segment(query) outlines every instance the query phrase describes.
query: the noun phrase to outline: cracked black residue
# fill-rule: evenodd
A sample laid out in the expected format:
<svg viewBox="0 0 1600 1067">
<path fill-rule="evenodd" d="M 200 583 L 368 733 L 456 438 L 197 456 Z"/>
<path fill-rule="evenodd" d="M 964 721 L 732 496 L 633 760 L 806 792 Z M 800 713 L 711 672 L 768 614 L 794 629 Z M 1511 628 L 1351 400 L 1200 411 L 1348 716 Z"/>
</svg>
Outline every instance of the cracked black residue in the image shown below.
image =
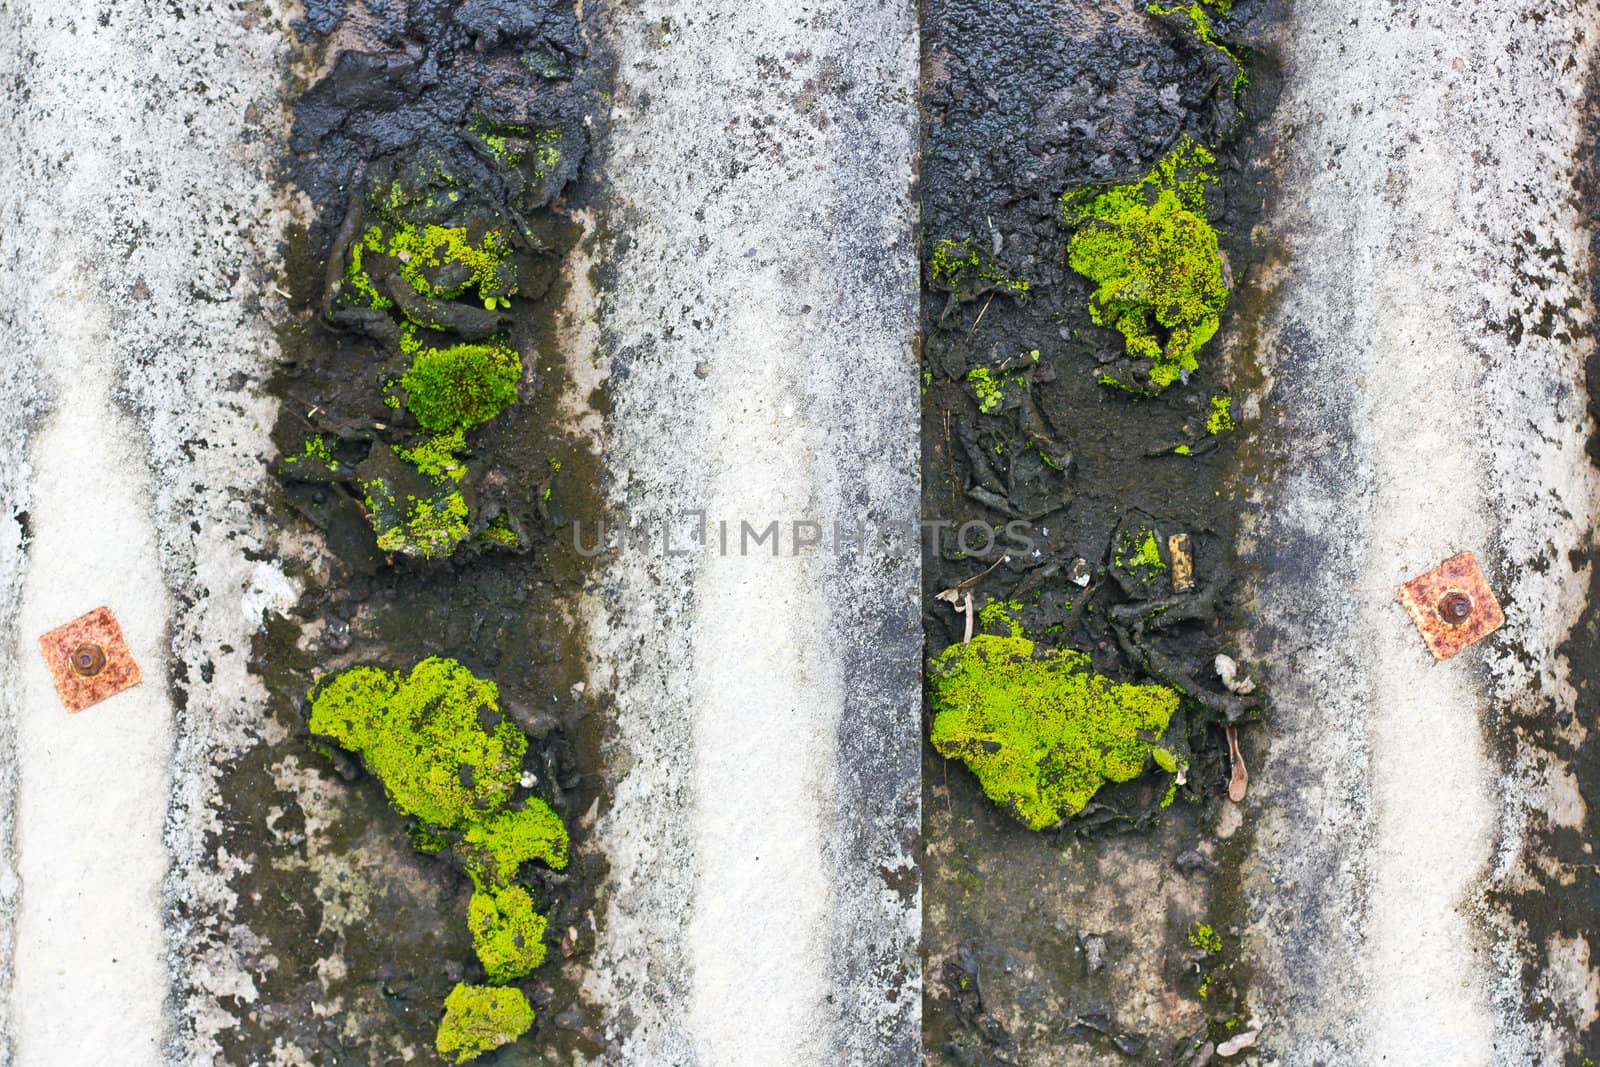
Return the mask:
<svg viewBox="0 0 1600 1067">
<path fill-rule="evenodd" d="M 216 848 L 239 860 L 223 939 L 253 981 L 253 991 L 222 1003 L 234 1022 L 219 1034 L 223 1062 L 262 1064 L 293 1053 L 312 1063 L 362 1065 L 436 1062 L 432 1044 L 444 997 L 456 980 L 481 981 L 465 923 L 471 882 L 440 860 L 415 852 L 379 784 L 341 754 L 319 751 L 306 738 L 306 693 L 316 676 L 359 663 L 406 669 L 430 654 L 452 657 L 500 686 L 500 703 L 533 738 L 527 761 L 535 792 L 553 802 L 572 834 L 572 862 L 564 872 L 526 870 L 549 924 L 547 961 L 519 983 L 538 1013 L 533 1032 L 491 1057 L 498 1064 L 546 1062 L 600 1049 L 597 1015 L 576 986 L 597 934 L 590 914 L 605 862 L 589 844 L 585 815 L 603 800 L 598 761 L 598 696 L 585 688 L 586 664 L 574 602 L 588 570 L 561 533 L 577 516 L 595 513 L 598 461 L 591 443 L 571 432 L 561 399 L 571 383 L 559 338 L 567 255 L 581 236 L 564 199 L 585 193 L 586 118 L 596 103 L 577 19 L 570 4 L 469 2 L 368 7 L 348 17 L 344 3 L 310 3 L 299 29 L 327 73 L 297 100 L 286 178 L 316 209 L 308 229 L 291 236 L 286 277 L 293 320 L 281 333 L 283 360 L 273 386 L 282 403 L 274 438 L 283 456 L 295 455 L 316 434 L 337 435 L 340 461 L 386 445 L 382 422 L 406 417 L 381 404 L 371 370 L 383 357 L 384 339 L 330 322 L 325 298 L 328 261 L 340 258 L 339 231 L 374 177 L 425 157 L 442 165 L 475 193 L 491 197 L 544 247 L 555 274 L 510 302 L 510 334 L 525 366 L 517 402 L 468 434 L 474 492 L 503 509 L 518 545 L 464 545 L 449 560 L 417 560 L 378 552 L 357 492 L 345 483 L 286 478 L 270 509 L 284 536 L 284 571 L 304 584 L 304 595 L 290 617 L 271 617 L 251 660 L 271 693 L 269 738 L 240 755 L 224 776 Z M 512 188 L 482 132 L 521 128 L 553 131 L 561 158 L 536 188 Z M 211 918 L 198 904 L 181 917 L 203 928 Z"/>
<path fill-rule="evenodd" d="M 988 802 L 967 770 L 924 747 L 925 1060 L 932 1065 L 1128 1061 L 1179 1064 L 1237 1020 L 1248 970 L 1232 930 L 1242 907 L 1232 872 L 1250 831 L 1216 834 L 1229 770 L 1221 722 L 1251 710 L 1222 688 L 1210 664 L 1238 618 L 1236 432 L 1209 433 L 1210 398 L 1246 386 L 1252 367 L 1244 282 L 1257 254 L 1246 241 L 1264 194 L 1227 138 L 1271 110 L 1277 80 L 1269 56 L 1253 56 L 1243 122 L 1236 121 L 1213 55 L 1137 5 L 1081 5 L 1068 11 L 1040 0 L 928 0 L 923 14 L 923 236 L 925 257 L 939 241 L 968 242 L 1003 275 L 1028 282 L 1024 301 L 996 286 L 958 304 L 930 288 L 923 300 L 923 513 L 947 524 L 939 551 L 924 542 L 925 648 L 930 657 L 961 638 L 965 619 L 933 596 L 985 570 L 1006 547 L 953 536 L 963 523 L 1018 524 L 1037 549 L 1001 564 L 975 587 L 978 605 L 1004 604 L 1031 640 L 1088 651 L 1097 670 L 1130 680 L 1163 674 L 1191 695 L 1170 733 L 1186 736 L 1196 760 L 1172 807 L 1160 808 L 1167 780 L 1156 773 L 1100 793 L 1064 830 L 1031 833 Z M 1086 282 L 1068 269 L 1056 204 L 1068 188 L 1140 177 L 1186 133 L 1215 148 L 1224 182 L 1207 197 L 1237 284 L 1220 332 L 1200 353 L 1200 372 L 1154 399 L 1135 399 L 1097 384 L 1096 367 L 1123 347 L 1121 336 L 1089 323 Z M 1160 574 L 1133 600 L 1113 568 L 1114 535 L 1137 524 L 1152 527 L 1167 561 L 1169 535 L 1188 533 L 1198 589 L 1176 599 Z M 1249 44 L 1267 27 L 1265 4 L 1241 3 L 1220 25 L 1231 41 Z M 1199 950 L 1188 937 L 1192 922 L 1215 926 L 1223 949 Z"/>
</svg>

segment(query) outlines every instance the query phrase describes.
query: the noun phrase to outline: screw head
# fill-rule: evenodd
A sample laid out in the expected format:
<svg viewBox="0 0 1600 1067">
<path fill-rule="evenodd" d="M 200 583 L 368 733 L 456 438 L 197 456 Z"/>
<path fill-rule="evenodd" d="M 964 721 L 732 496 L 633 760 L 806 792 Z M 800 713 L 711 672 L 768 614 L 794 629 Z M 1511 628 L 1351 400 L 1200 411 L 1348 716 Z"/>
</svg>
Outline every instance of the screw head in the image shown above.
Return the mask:
<svg viewBox="0 0 1600 1067">
<path fill-rule="evenodd" d="M 1437 606 L 1437 613 L 1444 622 L 1453 626 L 1461 625 L 1471 616 L 1473 609 L 1472 599 L 1465 593 L 1458 591 L 1450 591 L 1440 599 Z"/>
<path fill-rule="evenodd" d="M 70 657 L 70 662 L 73 672 L 82 677 L 92 677 L 100 673 L 106 665 L 106 657 L 103 649 L 98 643 L 84 642 L 74 648 Z"/>
</svg>

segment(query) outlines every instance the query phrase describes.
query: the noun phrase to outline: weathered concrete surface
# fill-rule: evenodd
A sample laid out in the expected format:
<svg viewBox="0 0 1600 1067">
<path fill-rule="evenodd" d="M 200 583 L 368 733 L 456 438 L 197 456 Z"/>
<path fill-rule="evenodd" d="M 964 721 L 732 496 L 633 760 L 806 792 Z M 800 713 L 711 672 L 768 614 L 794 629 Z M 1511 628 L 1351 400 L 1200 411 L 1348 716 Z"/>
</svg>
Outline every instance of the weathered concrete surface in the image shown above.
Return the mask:
<svg viewBox="0 0 1600 1067">
<path fill-rule="evenodd" d="M 0 907 L 16 925 L 0 957 L 16 966 L 3 1035 L 20 1064 L 80 1064 L 112 1054 L 119 1063 L 155 1064 L 186 1058 L 187 1034 L 204 1027 L 205 1003 L 174 1004 L 169 994 L 179 973 L 221 985 L 239 979 L 193 954 L 172 902 L 204 900 L 221 881 L 223 861 L 200 850 L 214 768 L 259 713 L 259 690 L 244 665 L 263 609 L 293 598 L 283 574 L 246 557 L 264 541 L 256 505 L 271 410 L 254 390 L 275 350 L 262 292 L 278 239 L 270 170 L 277 148 L 283 27 L 268 9 L 184 11 L 177 6 L 72 8 L 24 2 L 0 11 L 6 89 L 0 167 L 0 307 L 5 350 L 0 416 L 9 433 L 0 457 L 0 647 L 4 728 Z M 103 602 L 117 613 L 145 672 L 143 686 L 70 719 L 56 701 L 33 643 L 37 633 Z M 213 991 L 248 996 L 248 982 Z"/>
<path fill-rule="evenodd" d="M 622 551 L 605 565 L 594 624 L 594 658 L 615 704 L 611 762 L 618 775 L 614 804 L 598 824 L 614 877 L 589 988 L 610 1010 L 615 1062 L 638 1064 L 910 1064 L 919 1056 L 918 885 L 910 850 L 918 830 L 919 673 L 918 562 L 914 540 L 879 536 L 885 523 L 912 520 L 917 506 L 914 205 L 916 34 L 914 4 L 719 2 L 620 4 L 603 20 L 618 70 L 602 165 L 610 196 L 603 225 L 617 243 L 599 315 L 613 407 L 605 447 L 612 507 L 653 530 L 670 519 L 677 557 L 656 544 Z M 833 521 L 870 526 L 864 544 L 835 553 Z M 794 520 L 820 522 L 822 546 L 794 555 Z M 770 540 L 741 554 L 741 522 L 759 531 L 779 522 L 778 559 Z M 693 509 L 704 509 L 708 544 L 692 545 Z"/>
<path fill-rule="evenodd" d="M 1584 952 L 1541 954 L 1524 943 L 1527 917 L 1497 910 L 1496 893 L 1517 887 L 1529 819 L 1558 819 L 1585 805 L 1573 779 L 1523 739 L 1519 716 L 1570 711 L 1574 694 L 1555 651 L 1579 611 L 1585 583 L 1567 553 L 1588 544 L 1598 484 L 1586 459 L 1582 364 L 1591 343 L 1583 210 L 1573 192 L 1597 6 L 1587 3 L 1362 3 L 1300 6 L 1283 46 L 1286 91 L 1271 124 L 1278 199 L 1264 239 L 1279 247 L 1252 285 L 1270 306 L 1261 334 L 1260 445 L 1271 486 L 1258 495 L 1246 548 L 1260 566 L 1257 648 L 1274 701 L 1265 756 L 1251 768 L 1256 857 L 1246 875 L 1247 939 L 1263 1046 L 1283 1064 L 1564 1063 L 1597 981 Z M 1433 663 L 1393 594 L 1397 584 L 1462 549 L 1475 551 L 1508 608 L 1504 631 L 1447 663 Z M 1524 980 L 1554 992 L 1537 1012 L 1526 998 Z"/>
</svg>

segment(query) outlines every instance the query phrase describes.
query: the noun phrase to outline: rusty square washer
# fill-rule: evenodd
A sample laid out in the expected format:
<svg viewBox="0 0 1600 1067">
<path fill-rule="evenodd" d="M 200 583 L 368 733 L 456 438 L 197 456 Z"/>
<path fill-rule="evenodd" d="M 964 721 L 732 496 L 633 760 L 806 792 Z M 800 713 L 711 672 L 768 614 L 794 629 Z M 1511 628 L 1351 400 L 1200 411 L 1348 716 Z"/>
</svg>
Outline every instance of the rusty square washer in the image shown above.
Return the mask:
<svg viewBox="0 0 1600 1067">
<path fill-rule="evenodd" d="M 139 683 L 142 677 L 139 666 L 132 657 L 119 625 L 109 609 L 100 607 L 44 634 L 37 640 L 61 700 L 69 711 L 75 713 Z"/>
<path fill-rule="evenodd" d="M 1472 554 L 1469 550 L 1452 557 L 1433 569 L 1407 582 L 1398 589 L 1397 596 L 1417 626 L 1430 652 L 1439 660 L 1448 658 L 1503 626 L 1505 615 Z"/>
</svg>

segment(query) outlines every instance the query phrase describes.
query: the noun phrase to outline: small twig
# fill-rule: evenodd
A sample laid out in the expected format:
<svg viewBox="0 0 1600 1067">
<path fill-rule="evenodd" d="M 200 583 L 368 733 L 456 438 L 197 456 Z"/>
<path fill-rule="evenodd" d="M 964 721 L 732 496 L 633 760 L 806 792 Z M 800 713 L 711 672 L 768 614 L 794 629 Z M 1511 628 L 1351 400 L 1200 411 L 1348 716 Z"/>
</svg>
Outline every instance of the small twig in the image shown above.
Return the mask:
<svg viewBox="0 0 1600 1067">
<path fill-rule="evenodd" d="M 973 325 L 969 331 L 968 341 L 974 336 L 976 331 L 993 300 L 995 294 L 991 291 L 988 299 L 975 320 Z"/>
<path fill-rule="evenodd" d="M 974 586 L 1002 563 L 1009 559 L 1008 555 L 1003 554 L 982 572 L 963 581 L 945 592 L 967 590 Z M 940 597 L 945 598 L 943 592 Z"/>
</svg>

